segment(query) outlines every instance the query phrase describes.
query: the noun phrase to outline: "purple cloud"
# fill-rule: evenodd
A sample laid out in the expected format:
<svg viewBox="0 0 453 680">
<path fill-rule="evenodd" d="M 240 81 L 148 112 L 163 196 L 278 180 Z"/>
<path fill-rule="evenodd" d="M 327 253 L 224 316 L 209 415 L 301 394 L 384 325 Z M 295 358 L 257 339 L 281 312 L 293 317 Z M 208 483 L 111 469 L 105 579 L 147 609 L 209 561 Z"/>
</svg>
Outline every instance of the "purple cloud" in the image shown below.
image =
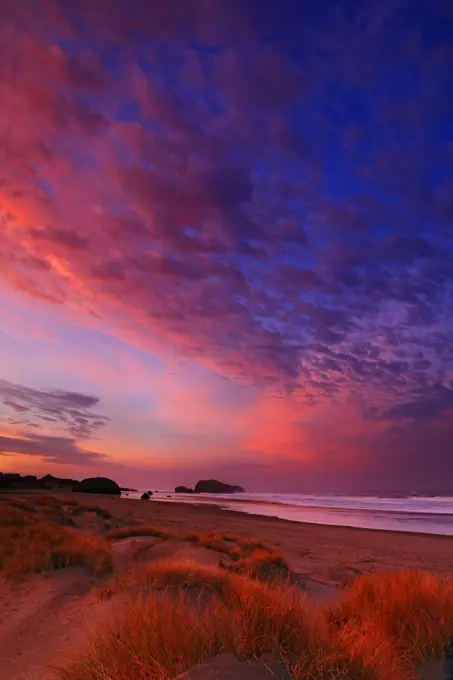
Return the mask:
<svg viewBox="0 0 453 680">
<path fill-rule="evenodd" d="M 22 421 L 14 417 L 14 423 L 37 427 L 43 422 L 48 423 L 55 423 L 59 428 L 68 432 L 76 438 L 83 438 L 92 437 L 97 429 L 110 421 L 107 417 L 94 413 L 88 410 L 99 404 L 99 398 L 81 393 L 61 390 L 52 390 L 32 388 L 0 379 L 0 401 L 7 409 L 11 409 L 16 413 L 27 414 Z"/>
<path fill-rule="evenodd" d="M 3 3 L 1 37 L 6 62 L 16 66 L 1 79 L 0 145 L 7 150 L 1 184 L 6 207 L 1 214 L 0 275 L 6 284 L 53 304 L 71 303 L 120 332 L 133 330 L 146 348 L 151 336 L 186 356 L 207 359 L 218 371 L 244 383 L 295 395 L 301 402 L 314 403 L 344 393 L 397 420 L 405 413 L 420 413 L 420 389 L 445 381 L 453 364 L 451 181 L 448 174 L 452 159 L 448 65 L 451 52 L 442 36 L 435 46 L 424 27 L 443 20 L 435 7 L 411 8 L 402 0 L 359 2 L 349 9 L 337 3 L 319 10 L 319 3 L 235 2 L 128 3 L 123 0 L 64 2 L 51 12 L 46 2 Z M 31 408 L 35 418 L 56 418 L 73 432 L 89 434 L 101 421 L 86 413 L 98 403 L 88 396 L 16 388 L 3 393 L 9 409 Z M 423 411 L 437 417 L 436 403 Z"/>
<path fill-rule="evenodd" d="M 82 451 L 74 440 L 69 438 L 38 435 L 28 433 L 23 437 L 15 437 L 0 435 L 0 455 L 23 455 L 40 457 L 49 463 L 53 463 L 86 466 L 97 465 L 103 465 L 107 462 L 103 454 L 98 453 L 91 451 Z"/>
</svg>

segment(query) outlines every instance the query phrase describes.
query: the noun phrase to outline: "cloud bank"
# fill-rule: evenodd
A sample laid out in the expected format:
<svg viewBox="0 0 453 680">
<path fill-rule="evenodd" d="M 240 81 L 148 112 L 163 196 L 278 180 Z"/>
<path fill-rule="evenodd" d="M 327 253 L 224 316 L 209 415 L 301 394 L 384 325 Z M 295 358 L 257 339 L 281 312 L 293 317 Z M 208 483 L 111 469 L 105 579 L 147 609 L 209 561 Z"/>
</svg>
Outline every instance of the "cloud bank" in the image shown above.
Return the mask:
<svg viewBox="0 0 453 680">
<path fill-rule="evenodd" d="M 162 3 L 84 0 L 77 3 L 40 0 L 23 3 L 6 0 L 0 9 L 0 146 L 2 150 L 0 279 L 6 287 L 88 316 L 118 337 L 131 337 L 144 349 L 173 352 L 203 362 L 220 374 L 304 409 L 338 401 L 353 402 L 370 428 L 397 425 L 400 439 L 391 439 L 392 451 L 414 451 L 414 420 L 430 421 L 442 442 L 453 405 L 453 223 L 451 70 L 450 15 L 440 8 L 398 0 L 356 2 L 351 4 L 262 0 L 246 3 L 232 1 Z M 104 421 L 87 413 L 93 405 L 82 395 L 39 393 L 15 386 L 2 386 L 2 402 L 22 419 L 32 410 L 34 417 L 64 420 L 72 436 L 86 436 Z"/>
<path fill-rule="evenodd" d="M 0 379 L 0 402 L 7 411 L 13 415 L 9 417 L 9 422 L 15 425 L 23 425 L 35 427 L 44 426 L 50 427 L 55 426 L 77 438 L 91 438 L 96 430 L 106 424 L 109 419 L 105 416 L 93 413 L 89 409 L 99 404 L 99 398 L 84 394 L 59 390 L 35 389 Z"/>
</svg>

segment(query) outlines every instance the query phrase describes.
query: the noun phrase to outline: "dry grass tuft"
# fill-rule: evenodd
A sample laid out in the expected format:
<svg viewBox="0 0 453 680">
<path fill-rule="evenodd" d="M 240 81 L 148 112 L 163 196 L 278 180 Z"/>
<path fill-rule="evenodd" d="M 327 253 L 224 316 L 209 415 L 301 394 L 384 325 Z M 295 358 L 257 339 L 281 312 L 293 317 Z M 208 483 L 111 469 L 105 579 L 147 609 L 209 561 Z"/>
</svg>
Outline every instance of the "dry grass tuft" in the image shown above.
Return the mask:
<svg viewBox="0 0 453 680">
<path fill-rule="evenodd" d="M 0 508 L 7 506 L 30 513 L 36 513 L 37 510 L 32 504 L 28 503 L 22 499 L 13 496 L 5 495 L 0 495 L 0 501 L 1 503 Z"/>
<path fill-rule="evenodd" d="M 280 554 L 268 549 L 259 548 L 254 550 L 249 557 L 244 557 L 228 565 L 222 565 L 226 568 L 232 571 L 249 575 L 254 577 L 267 579 L 272 576 L 289 577 L 289 566 Z"/>
<path fill-rule="evenodd" d="M 62 499 L 50 495 L 44 494 L 39 494 L 31 497 L 30 501 L 31 500 L 35 506 L 39 506 L 43 508 L 46 508 L 54 510 L 59 510 L 63 511 L 64 505 L 69 504 Z M 74 501 L 74 505 L 78 505 L 78 503 Z"/>
<path fill-rule="evenodd" d="M 87 505 L 83 505 L 79 503 L 76 504 L 71 502 L 69 506 L 69 512 L 70 516 L 79 516 L 87 512 L 92 512 L 102 519 L 107 520 L 112 519 L 112 514 L 107 510 L 98 506 Z"/>
<path fill-rule="evenodd" d="M 186 534 L 180 537 L 182 541 L 187 541 L 196 545 L 202 547 L 227 555 L 231 557 L 233 548 L 227 543 L 223 535 L 218 532 L 210 532 L 206 533 L 192 533 Z"/>
<path fill-rule="evenodd" d="M 0 570 L 6 578 L 18 577 L 28 573 L 77 565 L 89 567 L 95 574 L 111 570 L 113 562 L 108 546 L 102 538 L 84 536 L 54 523 L 43 513 L 33 513 L 14 501 L 0 504 Z M 44 501 L 45 507 L 52 507 L 52 501 Z"/>
<path fill-rule="evenodd" d="M 341 593 L 339 605 L 333 608 L 329 615 L 331 620 L 338 626 L 350 625 L 364 629 L 371 624 L 383 634 L 401 653 L 410 655 L 415 661 L 440 654 L 445 643 L 453 632 L 453 580 L 444 578 L 426 572 L 405 570 L 397 572 L 360 577 L 354 583 L 350 589 Z"/>
<path fill-rule="evenodd" d="M 189 533 L 177 535 L 171 531 L 148 525 L 134 525 L 113 529 L 106 532 L 105 537 L 108 541 L 118 540 L 131 537 L 146 536 L 157 538 L 164 540 L 173 539 L 191 543 L 204 548 L 218 552 L 231 560 L 232 564 L 225 562 L 224 567 L 239 573 L 246 573 L 252 576 L 265 578 L 271 575 L 288 575 L 289 567 L 282 557 L 271 548 L 261 541 L 250 537 L 245 537 L 224 532 L 211 532 Z M 149 546 L 140 546 L 137 552 L 137 559 L 154 546 L 151 542 Z"/>
<path fill-rule="evenodd" d="M 112 529 L 105 534 L 105 538 L 110 541 L 118 540 L 125 538 L 141 536 L 149 536 L 164 539 L 172 539 L 176 537 L 175 535 L 168 531 L 160 529 L 154 526 L 148 525 L 133 525 L 135 526 L 119 527 L 121 528 Z"/>
<path fill-rule="evenodd" d="M 60 673 L 60 680 L 129 680 L 136 677 L 142 680 L 168 680 L 221 650 L 222 643 L 218 636 L 219 626 L 219 613 L 217 607 L 206 611 L 193 602 L 189 603 L 183 594 L 176 600 L 164 592 L 151 598 L 142 598 L 132 603 L 127 603 L 121 615 L 111 628 L 106 628 L 92 640 L 90 649 Z"/>
<path fill-rule="evenodd" d="M 336 631 L 338 643 L 344 650 L 350 663 L 358 663 L 373 674 L 372 677 L 384 680 L 415 680 L 413 660 L 396 648 L 394 643 L 376 623 L 369 621 L 360 625 L 355 622 L 347 622 Z"/>
<path fill-rule="evenodd" d="M 219 594 L 223 593 L 226 585 L 231 581 L 231 574 L 214 566 L 204 565 L 188 560 L 177 560 L 163 559 L 144 565 L 137 566 L 120 574 L 117 578 L 111 579 L 98 590 L 101 597 L 107 597 L 115 593 L 125 590 L 131 592 L 135 590 L 142 591 L 154 586 L 179 586 L 183 589 L 194 588 Z"/>
<path fill-rule="evenodd" d="M 262 578 L 266 578 L 279 572 L 280 576 L 289 574 L 289 567 L 285 560 L 269 546 L 260 540 L 250 537 L 246 537 L 225 532 L 211 532 L 207 533 L 198 533 L 186 534 L 180 538 L 211 550 L 224 554 L 232 561 L 229 565 L 226 561 L 222 566 L 232 571 Z"/>
<path fill-rule="evenodd" d="M 282 660 L 295 680 L 389 680 L 388 668 L 364 659 L 360 649 L 348 650 L 340 631 L 330 628 L 322 612 L 310 606 L 300 593 L 283 585 L 271 587 L 243 576 L 227 573 L 215 568 L 163 563 L 146 569 L 153 582 L 187 584 L 195 582 L 205 585 L 218 577 L 222 582 L 221 596 L 208 601 L 186 597 L 184 590 L 174 599 L 166 592 L 130 601 L 111 629 L 105 629 L 93 639 L 90 649 L 61 672 L 59 680 L 129 680 L 132 676 L 144 680 L 168 680 L 221 651 L 232 651 L 242 657 L 253 657 L 269 652 Z M 392 680 L 408 680 L 408 676 L 393 665 Z"/>
<path fill-rule="evenodd" d="M 133 676 L 145 680 L 167 680 L 220 651 L 231 651 L 246 659 L 270 653 L 283 661 L 294 680 L 415 680 L 414 663 L 439 654 L 453 631 L 453 580 L 418 571 L 404 571 L 358 578 L 349 590 L 341 592 L 339 604 L 314 609 L 300 592 L 283 579 L 267 584 L 257 579 L 275 573 L 288 574 L 288 567 L 282 557 L 266 544 L 251 538 L 211 532 L 178 537 L 224 554 L 231 559 L 223 568 L 186 561 L 163 560 L 139 566 L 109 581 L 101 590 L 101 596 L 123 591 L 134 594 L 113 625 L 94 637 L 90 649 L 59 674 L 60 680 L 128 680 Z M 74 565 L 86 565 L 98 574 L 112 568 L 112 557 L 107 541 L 136 536 L 151 536 L 161 539 L 178 538 L 169 532 L 152 526 L 131 526 L 108 531 L 104 538 L 86 536 L 58 524 L 58 518 L 68 516 L 68 508 L 76 514 L 97 509 L 41 495 L 37 503 L 32 499 L 0 498 L 0 578 L 10 578 L 31 572 Z"/>
</svg>

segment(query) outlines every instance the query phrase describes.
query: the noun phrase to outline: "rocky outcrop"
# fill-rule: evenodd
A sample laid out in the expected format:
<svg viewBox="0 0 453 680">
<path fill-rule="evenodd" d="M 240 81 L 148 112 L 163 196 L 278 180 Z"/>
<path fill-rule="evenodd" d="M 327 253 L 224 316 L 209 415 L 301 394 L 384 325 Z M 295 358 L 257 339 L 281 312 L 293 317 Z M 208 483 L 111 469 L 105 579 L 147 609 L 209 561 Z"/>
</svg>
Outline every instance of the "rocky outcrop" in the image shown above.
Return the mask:
<svg viewBox="0 0 453 680">
<path fill-rule="evenodd" d="M 23 476 L 17 473 L 0 473 L 0 489 L 45 489 L 49 490 L 58 489 L 69 489 L 74 490 L 81 483 L 76 480 L 61 478 L 57 478 L 49 474 L 45 475 L 40 479 L 33 475 L 27 475 Z"/>
<path fill-rule="evenodd" d="M 245 490 L 240 486 L 235 485 L 231 485 L 212 479 L 208 480 L 201 480 L 197 482 L 194 489 L 195 493 L 222 493 L 226 494 L 237 493 L 241 493 Z"/>
<path fill-rule="evenodd" d="M 79 483 L 74 490 L 84 493 L 94 493 L 114 495 L 121 495 L 120 487 L 112 479 L 101 477 L 96 477 L 94 478 L 88 478 Z"/>
<path fill-rule="evenodd" d="M 177 486 L 175 489 L 175 493 L 186 493 L 184 494 L 194 493 L 194 490 L 191 488 L 184 486 Z"/>
<path fill-rule="evenodd" d="M 142 500 L 150 500 L 150 498 L 149 491 L 147 494 L 146 492 L 142 494 L 141 499 Z"/>
</svg>

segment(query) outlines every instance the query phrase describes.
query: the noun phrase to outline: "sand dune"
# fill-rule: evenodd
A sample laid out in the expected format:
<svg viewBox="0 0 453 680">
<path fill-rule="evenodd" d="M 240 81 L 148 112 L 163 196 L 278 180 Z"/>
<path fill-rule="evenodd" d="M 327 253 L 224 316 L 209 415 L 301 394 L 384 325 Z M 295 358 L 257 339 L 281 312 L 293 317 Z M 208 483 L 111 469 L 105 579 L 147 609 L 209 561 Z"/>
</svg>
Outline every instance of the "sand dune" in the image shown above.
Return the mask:
<svg viewBox="0 0 453 680">
<path fill-rule="evenodd" d="M 322 603 L 333 603 L 338 597 L 340 586 L 347 588 L 361 575 L 403 568 L 424 568 L 440 574 L 451 573 L 453 565 L 453 539 L 449 538 L 298 524 L 275 519 L 222 511 L 212 506 L 193 506 L 100 498 L 92 499 L 113 516 L 111 520 L 101 520 L 96 513 L 77 510 L 77 520 L 71 530 L 86 535 L 98 535 L 111 527 L 153 525 L 159 528 L 165 538 L 152 535 L 128 536 L 110 541 L 113 558 L 113 579 L 141 565 L 159 565 L 163 560 L 177 564 L 193 563 L 203 569 L 218 569 L 219 565 L 234 564 L 228 553 L 241 547 L 231 539 L 216 539 L 210 548 L 208 539 L 198 544 L 180 537 L 214 528 L 223 535 L 247 536 L 252 545 L 265 542 L 280 552 L 290 569 L 292 583 L 310 599 Z M 66 664 L 69 657 L 85 649 L 94 630 L 113 620 L 122 603 L 130 597 L 121 587 L 109 591 L 109 597 L 99 597 L 99 581 L 87 568 L 72 567 L 0 582 L 0 680 L 52 680 L 57 669 Z M 216 677 L 220 680 L 242 677 L 246 680 L 264 680 L 272 675 L 267 662 L 241 663 L 230 654 L 221 654 L 194 671 L 184 673 L 180 680 L 199 680 Z M 441 680 L 441 663 L 429 662 L 419 670 L 421 680 Z M 277 664 L 276 673 L 280 673 L 282 667 Z"/>
</svg>

